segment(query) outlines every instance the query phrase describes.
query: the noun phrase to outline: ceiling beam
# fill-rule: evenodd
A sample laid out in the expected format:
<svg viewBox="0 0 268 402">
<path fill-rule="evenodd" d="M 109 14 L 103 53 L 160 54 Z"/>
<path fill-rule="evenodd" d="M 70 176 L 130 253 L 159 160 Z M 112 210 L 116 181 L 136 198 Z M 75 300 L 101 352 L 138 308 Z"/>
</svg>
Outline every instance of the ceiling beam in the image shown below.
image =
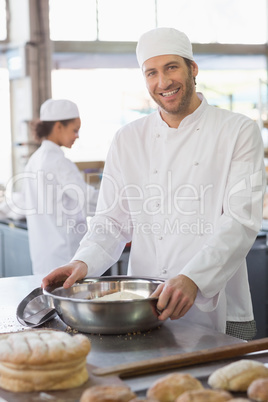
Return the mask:
<svg viewBox="0 0 268 402">
<path fill-rule="evenodd" d="M 99 41 L 53 41 L 52 46 L 53 52 L 58 53 L 120 53 L 118 54 L 127 53 L 135 53 L 137 42 L 121 42 Z M 223 44 L 217 43 L 201 44 L 193 43 L 193 50 L 194 54 L 211 54 L 250 55 L 268 55 L 268 44 Z"/>
</svg>

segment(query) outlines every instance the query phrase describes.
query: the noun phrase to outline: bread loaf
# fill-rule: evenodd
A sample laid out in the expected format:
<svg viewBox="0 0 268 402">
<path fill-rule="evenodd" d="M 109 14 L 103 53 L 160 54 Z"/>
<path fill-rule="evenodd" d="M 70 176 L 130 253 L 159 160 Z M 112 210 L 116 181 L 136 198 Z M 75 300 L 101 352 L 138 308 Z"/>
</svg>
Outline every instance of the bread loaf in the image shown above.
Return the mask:
<svg viewBox="0 0 268 402">
<path fill-rule="evenodd" d="M 7 362 L 19 364 L 42 365 L 50 363 L 69 361 L 85 356 L 89 353 L 91 345 L 89 340 L 85 335 L 79 334 L 72 336 L 69 334 L 62 331 L 44 330 L 33 330 L 10 334 L 0 338 L 0 362 Z"/>
<path fill-rule="evenodd" d="M 158 400 L 150 398 L 137 398 L 139 397 L 132 399 L 128 402 L 158 402 Z"/>
<path fill-rule="evenodd" d="M 176 398 L 184 392 L 188 390 L 199 389 L 203 389 L 201 382 L 189 374 L 177 373 L 173 373 L 162 377 L 159 379 L 148 389 L 146 397 L 156 399 L 160 402 L 174 402 Z"/>
<path fill-rule="evenodd" d="M 89 339 L 83 335 L 78 335 L 72 336 L 62 331 L 38 330 L 34 330 L 17 333 L 13 333 L 6 336 L 0 337 L 0 387 L 13 392 L 25 392 L 66 389 L 80 386 L 88 380 L 88 372 L 86 366 L 86 357 L 90 350 L 91 345 Z"/>
<path fill-rule="evenodd" d="M 256 401 L 267 401 L 268 399 L 268 378 L 261 378 L 254 380 L 249 386 L 247 392 L 248 397 L 255 400 Z"/>
<path fill-rule="evenodd" d="M 251 382 L 257 378 L 268 377 L 268 370 L 263 363 L 257 361 L 244 359 L 246 360 L 240 360 L 233 363 L 227 365 L 217 370 L 211 374 L 208 380 L 208 384 L 215 389 L 221 389 L 233 391 L 246 391 Z"/>
<path fill-rule="evenodd" d="M 131 391 L 129 387 L 125 386 L 109 385 L 105 386 L 104 384 L 99 386 L 94 386 L 89 388 L 84 391 L 81 397 L 80 402 L 128 402 L 137 396 Z"/>
<path fill-rule="evenodd" d="M 214 390 L 204 389 L 202 390 L 193 390 L 184 392 L 181 396 L 176 399 L 175 402 L 223 402 L 232 400 L 232 396 L 229 392 L 220 390 Z"/>
</svg>

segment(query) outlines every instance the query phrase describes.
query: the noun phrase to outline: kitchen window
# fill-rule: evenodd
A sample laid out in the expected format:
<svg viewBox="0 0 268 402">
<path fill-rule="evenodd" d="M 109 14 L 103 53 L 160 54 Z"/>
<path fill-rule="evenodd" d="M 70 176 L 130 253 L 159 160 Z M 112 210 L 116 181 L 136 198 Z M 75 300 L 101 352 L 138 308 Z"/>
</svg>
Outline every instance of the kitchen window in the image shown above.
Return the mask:
<svg viewBox="0 0 268 402">
<path fill-rule="evenodd" d="M 172 26 L 187 33 L 191 41 L 197 43 L 255 44 L 266 43 L 267 39 L 267 24 L 266 13 L 267 4 L 266 0 L 255 0 L 254 4 L 251 0 L 130 0 L 50 0 L 50 27 L 52 40 L 107 41 L 136 41 L 143 32 L 158 26 Z"/>
<path fill-rule="evenodd" d="M 0 42 L 2 41 L 6 41 L 7 39 L 7 17 L 6 4 L 6 0 L 0 0 Z"/>
<path fill-rule="evenodd" d="M 228 45 L 237 44 L 247 44 L 254 45 L 266 43 L 267 15 L 266 0 L 256 0 L 253 7 L 251 0 L 134 0 L 50 0 L 50 25 L 51 37 L 55 42 L 53 57 L 52 92 L 53 97 L 67 97 L 77 102 L 81 111 L 82 123 L 80 137 L 71 150 L 64 151 L 72 161 L 91 160 L 104 160 L 115 132 L 123 125 L 152 111 L 156 107 L 147 92 L 141 72 L 137 64 L 135 54 L 135 44 L 142 32 L 158 26 L 172 26 L 187 33 L 192 42 L 198 44 L 225 44 L 228 51 Z M 245 114 L 258 122 L 259 80 L 266 81 L 266 59 L 264 54 L 223 54 L 215 52 L 206 54 L 194 54 L 200 70 L 197 80 L 197 90 L 202 91 L 211 104 Z M 70 41 L 65 46 L 66 51 L 62 51 L 60 41 Z M 265 92 L 265 85 L 260 89 Z M 64 8 L 64 18 L 61 17 Z"/>
</svg>

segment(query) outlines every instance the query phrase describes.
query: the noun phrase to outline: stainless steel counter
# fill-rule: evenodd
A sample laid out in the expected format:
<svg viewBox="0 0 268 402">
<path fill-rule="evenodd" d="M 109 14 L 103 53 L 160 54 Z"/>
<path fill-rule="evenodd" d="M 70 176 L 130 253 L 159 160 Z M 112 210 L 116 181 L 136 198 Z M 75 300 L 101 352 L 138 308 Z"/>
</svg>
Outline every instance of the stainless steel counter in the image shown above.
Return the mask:
<svg viewBox="0 0 268 402">
<path fill-rule="evenodd" d="M 161 327 L 144 333 L 120 335 L 101 335 L 85 334 L 90 338 L 92 345 L 92 349 L 88 357 L 88 363 L 95 366 L 102 367 L 112 366 L 117 364 L 142 360 L 188 352 L 197 351 L 203 349 L 243 342 L 240 340 L 189 322 L 184 319 L 174 321 L 167 320 Z M 34 289 L 40 286 L 42 277 L 38 276 L 27 276 L 23 277 L 0 278 L 0 303 L 1 307 L 0 324 L 0 333 L 19 331 L 27 329 L 20 324 L 16 318 L 16 309 L 21 300 L 29 294 Z M 167 371 L 149 375 L 125 379 L 124 380 L 131 388 L 141 396 L 145 395 L 145 391 L 154 380 L 167 373 Z M 197 377 L 204 378 L 210 374 L 215 368 L 227 363 L 225 361 L 213 364 L 206 364 L 175 370 L 178 371 L 188 372 Z M 43 326 L 73 333 L 76 332 L 69 328 L 58 318 L 52 320 Z M 268 359 L 267 353 L 258 354 L 258 359 L 262 359 L 266 362 Z"/>
</svg>

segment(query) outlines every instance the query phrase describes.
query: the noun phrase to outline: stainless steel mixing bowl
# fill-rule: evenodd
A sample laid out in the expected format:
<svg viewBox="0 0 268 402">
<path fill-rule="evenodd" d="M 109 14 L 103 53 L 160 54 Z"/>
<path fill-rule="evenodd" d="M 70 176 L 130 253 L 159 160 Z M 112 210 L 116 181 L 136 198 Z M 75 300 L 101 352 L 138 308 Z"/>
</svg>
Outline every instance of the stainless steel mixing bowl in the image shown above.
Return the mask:
<svg viewBox="0 0 268 402">
<path fill-rule="evenodd" d="M 64 289 L 61 284 L 50 286 L 43 290 L 44 294 L 51 299 L 58 314 L 67 325 L 82 332 L 100 334 L 123 334 L 131 332 L 144 331 L 160 326 L 162 322 L 158 320 L 158 313 L 156 308 L 157 298 L 150 296 L 159 284 L 163 283 L 163 281 L 155 279 L 124 276 L 109 277 L 87 278 L 76 283 L 70 289 Z M 119 291 L 127 291 L 146 297 L 143 299 L 110 301 L 97 301 L 99 297 Z"/>
</svg>

